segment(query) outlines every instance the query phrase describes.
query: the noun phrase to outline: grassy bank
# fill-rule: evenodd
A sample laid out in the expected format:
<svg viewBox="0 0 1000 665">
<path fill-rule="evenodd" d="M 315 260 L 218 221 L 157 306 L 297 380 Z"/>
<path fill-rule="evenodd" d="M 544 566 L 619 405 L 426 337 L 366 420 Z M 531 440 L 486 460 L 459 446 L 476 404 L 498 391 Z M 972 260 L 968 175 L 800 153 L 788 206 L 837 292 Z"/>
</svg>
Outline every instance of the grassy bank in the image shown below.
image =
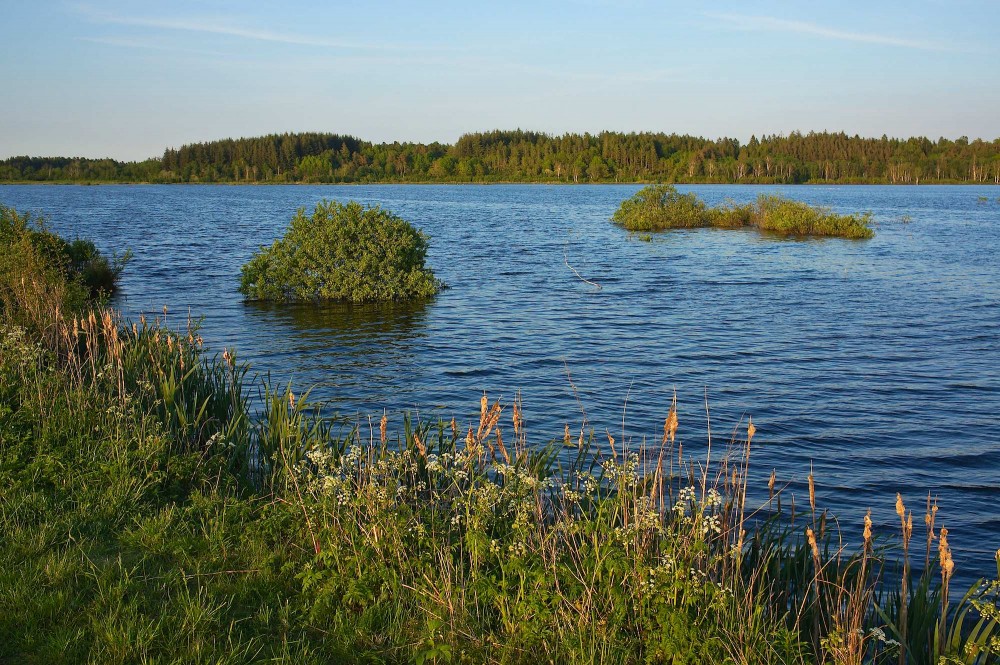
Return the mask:
<svg viewBox="0 0 1000 665">
<path fill-rule="evenodd" d="M 644 188 L 622 203 L 612 218 L 615 223 L 631 231 L 644 232 L 691 228 L 755 229 L 763 233 L 785 236 L 819 236 L 864 239 L 874 237 L 870 213 L 846 215 L 835 214 L 830 209 L 817 207 L 775 195 L 759 195 L 756 202 L 741 206 L 733 203 L 710 208 L 693 193 L 681 194 L 671 185 L 656 185 Z"/>
<path fill-rule="evenodd" d="M 304 396 L 251 379 L 230 353 L 207 354 L 194 327 L 175 333 L 158 320 L 123 322 L 114 311 L 71 296 L 73 275 L 29 249 L 0 263 L 0 587 L 0 662 L 591 663 L 932 663 L 944 655 L 959 663 L 996 659 L 996 582 L 948 603 L 953 564 L 940 516 L 928 505 L 926 534 L 912 532 L 913 514 L 900 504 L 901 534 L 873 534 L 869 524 L 849 525 L 841 535 L 815 501 L 791 523 L 777 482 L 772 482 L 765 521 L 746 500 L 751 452 L 762 436 L 751 426 L 708 460 L 688 460 L 681 445 L 684 428 L 671 407 L 653 445 L 639 447 L 575 428 L 553 443 L 527 441 L 519 402 L 506 406 L 483 397 L 473 422 L 344 422 L 327 418 Z M 257 408 L 246 401 L 247 390 L 261 392 Z"/>
</svg>

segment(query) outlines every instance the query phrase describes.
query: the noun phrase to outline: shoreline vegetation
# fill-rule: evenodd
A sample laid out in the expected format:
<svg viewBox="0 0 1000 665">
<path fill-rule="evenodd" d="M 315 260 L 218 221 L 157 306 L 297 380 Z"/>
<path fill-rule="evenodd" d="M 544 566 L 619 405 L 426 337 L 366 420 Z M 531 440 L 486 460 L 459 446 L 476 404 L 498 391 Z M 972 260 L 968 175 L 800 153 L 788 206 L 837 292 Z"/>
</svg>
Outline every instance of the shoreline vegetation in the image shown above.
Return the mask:
<svg viewBox="0 0 1000 665">
<path fill-rule="evenodd" d="M 26 239 L 33 222 L 8 210 L 10 232 L 0 237 L 0 538 L 0 662 L 418 663 L 992 663 L 1000 656 L 1000 551 L 997 578 L 964 591 L 949 588 L 955 569 L 944 516 L 930 497 L 916 513 L 896 496 L 897 531 L 877 534 L 872 523 L 841 525 L 816 503 L 816 478 L 808 477 L 808 504 L 796 510 L 773 473 L 765 489 L 750 487 L 751 452 L 767 438 L 750 420 L 724 449 L 710 448 L 704 460 L 687 457 L 675 403 L 666 410 L 663 431 L 642 447 L 581 425 L 548 444 L 530 443 L 519 400 L 506 406 L 483 395 L 470 421 L 420 422 L 394 416 L 358 423 L 330 417 L 308 397 L 253 376 L 229 349 L 215 355 L 205 349 L 195 324 L 173 331 L 164 317 L 130 322 L 99 302 L 79 298 L 78 276 Z M 768 498 L 759 509 L 748 497 L 766 490 Z"/>
<path fill-rule="evenodd" d="M 606 132 L 555 136 L 534 131 L 495 131 L 464 134 L 454 144 L 397 142 L 376 144 L 349 136 L 326 133 L 291 133 L 190 144 L 165 150 L 161 157 L 141 161 L 56 157 L 12 157 L 0 161 L 0 182 L 7 183 L 324 183 L 517 183 L 840 184 L 1000 184 L 1000 138 L 990 141 L 980 139 L 870 138 L 830 132 L 753 137 L 746 144 L 730 138 L 710 139 L 679 134 Z"/>
<path fill-rule="evenodd" d="M 713 228 L 726 229 L 755 229 L 762 233 L 793 237 L 837 237 L 851 239 L 869 239 L 875 236 L 870 213 L 842 215 L 834 213 L 829 208 L 817 207 L 775 195 L 760 194 L 756 201 L 742 206 L 730 201 L 721 206 L 709 207 L 693 193 L 681 194 L 671 185 L 647 186 L 622 203 L 611 219 L 614 223 L 632 232 L 656 232 L 674 229 Z"/>
</svg>

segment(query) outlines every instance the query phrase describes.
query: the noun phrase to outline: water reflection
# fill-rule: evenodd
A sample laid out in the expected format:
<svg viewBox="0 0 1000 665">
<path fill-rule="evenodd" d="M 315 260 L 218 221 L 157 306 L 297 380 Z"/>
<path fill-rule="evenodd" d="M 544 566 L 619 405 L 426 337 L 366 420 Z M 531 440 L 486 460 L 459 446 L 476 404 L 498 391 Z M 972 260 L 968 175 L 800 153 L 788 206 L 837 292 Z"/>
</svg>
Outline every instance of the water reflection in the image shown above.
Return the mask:
<svg viewBox="0 0 1000 665">
<path fill-rule="evenodd" d="M 276 376 L 289 377 L 297 384 L 316 385 L 312 396 L 317 400 L 341 403 L 349 396 L 361 394 L 371 395 L 363 404 L 352 403 L 352 408 L 373 409 L 384 407 L 390 395 L 398 396 L 399 373 L 414 373 L 419 366 L 419 350 L 424 346 L 427 335 L 427 316 L 432 300 L 410 302 L 356 305 L 347 303 L 297 304 L 245 303 L 245 313 L 248 326 L 257 332 L 257 336 L 272 339 L 266 346 L 276 351 L 267 357 L 255 359 L 255 369 L 263 373 L 274 371 Z M 297 380 L 300 375 L 308 380 Z"/>
</svg>

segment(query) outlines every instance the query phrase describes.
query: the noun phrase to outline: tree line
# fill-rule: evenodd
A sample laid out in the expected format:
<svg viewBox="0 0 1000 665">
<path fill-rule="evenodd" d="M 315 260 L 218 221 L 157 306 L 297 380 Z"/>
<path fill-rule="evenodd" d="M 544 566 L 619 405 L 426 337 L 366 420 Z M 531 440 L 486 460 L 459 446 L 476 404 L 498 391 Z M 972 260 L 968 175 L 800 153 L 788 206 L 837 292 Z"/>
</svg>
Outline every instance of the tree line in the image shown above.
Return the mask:
<svg viewBox="0 0 1000 665">
<path fill-rule="evenodd" d="M 553 135 L 538 132 L 499 130 L 462 135 L 454 145 L 438 143 L 372 143 L 349 136 L 327 133 L 291 133 L 189 144 L 166 150 L 162 157 L 129 163 L 110 159 L 15 157 L 0 161 L 0 181 L 211 183 L 529 182 L 578 183 L 639 182 L 690 183 L 865 183 L 910 184 L 933 183 L 1000 183 L 1000 140 L 928 138 L 870 138 L 830 132 L 752 137 L 746 144 L 731 138 L 708 139 L 679 134 L 611 132 Z"/>
</svg>

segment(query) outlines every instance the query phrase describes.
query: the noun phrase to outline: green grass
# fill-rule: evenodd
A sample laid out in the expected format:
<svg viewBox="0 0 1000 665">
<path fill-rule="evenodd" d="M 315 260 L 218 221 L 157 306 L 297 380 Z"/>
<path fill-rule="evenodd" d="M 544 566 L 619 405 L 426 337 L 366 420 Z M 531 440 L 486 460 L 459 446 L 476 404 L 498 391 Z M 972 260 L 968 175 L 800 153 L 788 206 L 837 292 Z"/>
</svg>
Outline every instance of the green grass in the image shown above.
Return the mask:
<svg viewBox="0 0 1000 665">
<path fill-rule="evenodd" d="M 644 188 L 623 202 L 612 218 L 615 223 L 630 231 L 645 232 L 692 228 L 756 229 L 760 232 L 784 236 L 815 237 L 837 237 L 855 239 L 867 239 L 874 236 L 870 213 L 846 215 L 838 215 L 827 208 L 817 207 L 775 195 L 760 195 L 755 203 L 740 206 L 730 203 L 724 206 L 709 208 L 692 193 L 680 194 L 672 185 L 655 185 Z"/>
<path fill-rule="evenodd" d="M 910 663 L 994 662 L 1000 650 L 995 620 L 1000 582 L 973 589 L 962 601 L 946 605 L 950 555 L 939 524 L 923 558 L 910 550 L 910 538 L 862 539 L 860 525 L 840 531 L 814 503 L 793 517 L 780 492 L 773 492 L 762 521 L 746 501 L 751 449 L 764 435 L 751 426 L 708 460 L 683 459 L 675 407 L 652 445 L 633 445 L 579 429 L 552 443 L 528 441 L 520 405 L 483 400 L 472 422 L 350 422 L 328 418 L 308 397 L 252 379 L 227 350 L 221 357 L 206 354 L 194 328 L 178 334 L 151 320 L 126 326 L 112 311 L 53 299 L 56 285 L 7 292 L 0 321 L 0 598 L 0 662 L 327 663 L 897 663 L 900 655 L 892 640 L 905 643 Z M 38 258 L 25 254 L 20 268 L 27 284 L 37 280 Z M 927 576 L 916 578 L 908 562 L 915 557 L 931 562 Z M 255 408 L 244 397 L 257 391 L 263 397 Z"/>
</svg>

